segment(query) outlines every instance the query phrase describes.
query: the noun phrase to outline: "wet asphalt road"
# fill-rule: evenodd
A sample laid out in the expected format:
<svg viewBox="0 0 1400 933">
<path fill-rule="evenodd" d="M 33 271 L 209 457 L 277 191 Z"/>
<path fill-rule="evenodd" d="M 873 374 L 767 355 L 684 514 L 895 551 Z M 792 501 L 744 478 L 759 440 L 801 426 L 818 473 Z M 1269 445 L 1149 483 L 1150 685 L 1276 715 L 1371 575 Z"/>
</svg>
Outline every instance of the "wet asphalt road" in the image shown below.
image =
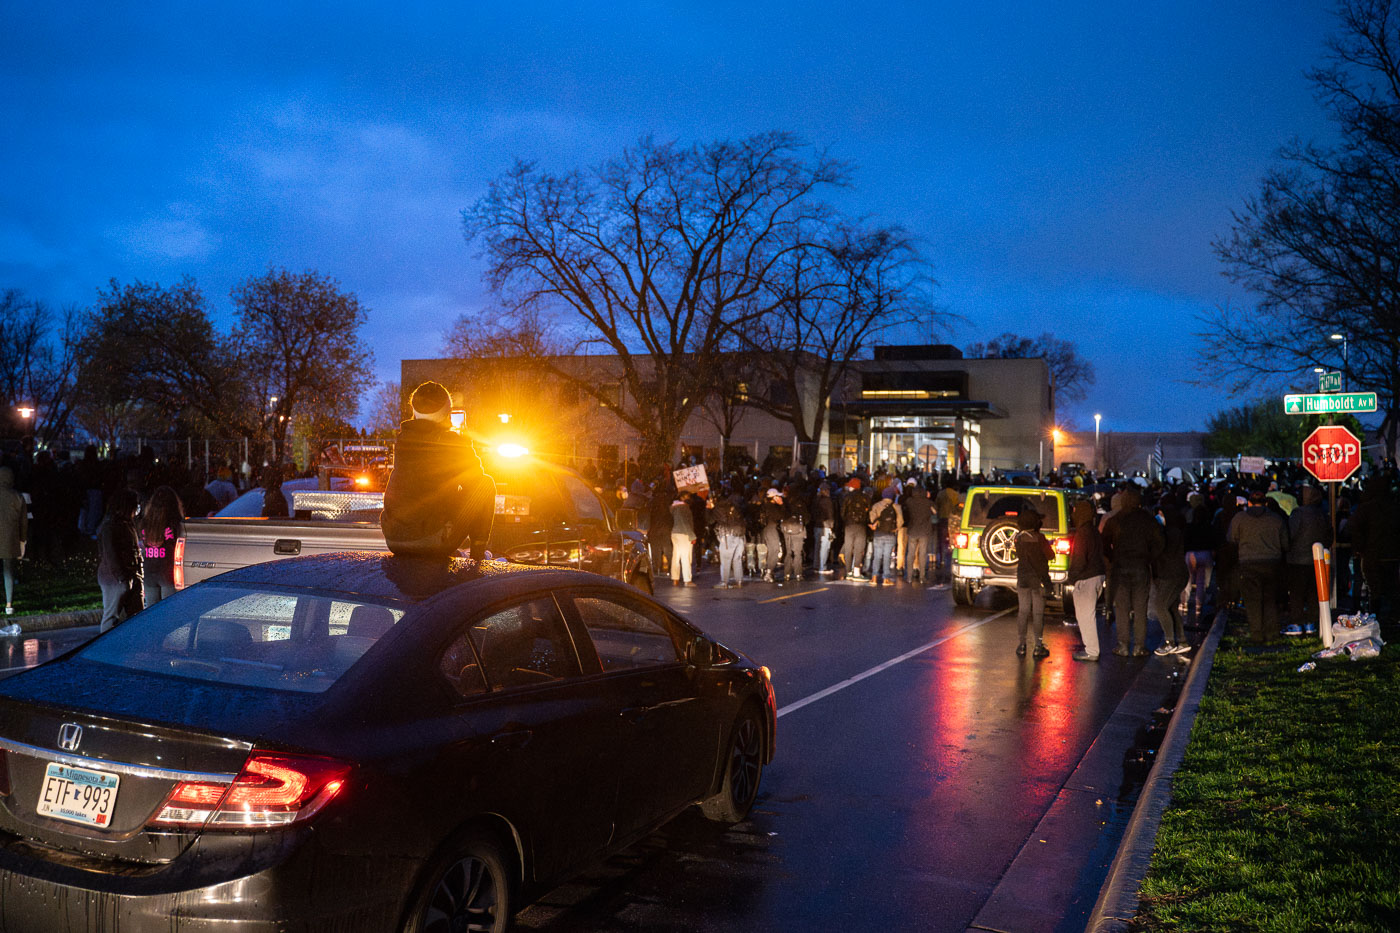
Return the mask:
<svg viewBox="0 0 1400 933">
<path fill-rule="evenodd" d="M 547 896 L 518 917 L 519 928 L 542 931 L 718 931 L 1080 929 L 1103 875 L 1095 865 L 1063 867 L 1050 898 L 1065 907 L 1053 920 L 988 925 L 989 897 L 1016 900 L 1016 890 L 996 889 L 1023 848 L 1035 856 L 1033 835 L 1144 663 L 1106 655 L 1098 665 L 1073 662 L 1078 632 L 1052 616 L 1046 625 L 1047 660 L 1017 659 L 1014 599 L 972 609 L 956 609 L 948 591 L 903 586 L 878 588 L 817 580 L 781 588 L 756 582 L 738 590 L 715 590 L 712 571 L 694 588 L 659 587 L 657 594 L 718 639 L 772 669 L 779 710 L 777 759 L 766 772 L 752 819 L 735 827 L 717 827 L 690 810 L 654 835 Z M 0 677 L 45 660 L 96 634 L 89 628 L 0 640 Z M 1128 809 L 1111 798 L 1080 817 L 1084 834 L 1113 837 Z"/>
<path fill-rule="evenodd" d="M 955 609 L 949 592 L 910 587 L 881 588 L 810 581 L 795 589 L 758 584 L 717 592 L 706 574 L 696 588 L 659 587 L 659 595 L 719 639 L 772 669 L 779 709 L 777 759 L 764 775 L 760 799 L 749 822 L 724 830 L 689 811 L 650 838 L 546 898 L 519 917 L 522 928 L 545 931 L 717 931 L 1082 929 L 1112 852 L 1104 843 L 1124 821 L 1128 808 L 1110 799 L 1080 815 L 1078 831 L 1098 838 L 1097 865 L 1067 866 L 1043 883 L 1065 887 L 1049 896 L 1065 905 L 1062 914 L 982 927 L 979 913 L 1023 847 L 1035 847 L 1032 835 L 1145 662 L 1108 655 L 1098 664 L 1077 663 L 1068 656 L 1079 645 L 1077 630 L 1054 621 L 1045 629 L 1052 656 L 1040 661 L 1017 658 L 1014 600 L 983 609 Z M 1014 904 L 987 914 L 1014 915 Z"/>
</svg>

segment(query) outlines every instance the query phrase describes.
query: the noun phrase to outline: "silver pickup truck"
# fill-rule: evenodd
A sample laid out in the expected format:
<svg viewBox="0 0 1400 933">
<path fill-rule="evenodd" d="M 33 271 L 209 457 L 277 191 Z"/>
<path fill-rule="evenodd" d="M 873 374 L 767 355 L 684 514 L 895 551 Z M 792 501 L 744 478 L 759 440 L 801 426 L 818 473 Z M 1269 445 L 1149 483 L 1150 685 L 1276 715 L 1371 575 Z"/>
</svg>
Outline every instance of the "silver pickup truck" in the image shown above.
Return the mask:
<svg viewBox="0 0 1400 933">
<path fill-rule="evenodd" d="M 520 563 L 574 567 L 619 578 L 651 593 L 652 577 L 645 539 L 636 529 L 635 514 L 625 509 L 615 514 L 583 479 L 570 471 L 553 470 L 518 483 L 497 481 L 496 513 L 487 549 L 493 556 Z M 385 540 L 379 522 L 383 493 L 340 491 L 294 491 L 290 497 L 294 519 L 219 517 L 186 520 L 184 536 L 176 542 L 176 584 L 182 588 L 237 567 L 302 555 L 342 551 L 385 550 Z"/>
</svg>

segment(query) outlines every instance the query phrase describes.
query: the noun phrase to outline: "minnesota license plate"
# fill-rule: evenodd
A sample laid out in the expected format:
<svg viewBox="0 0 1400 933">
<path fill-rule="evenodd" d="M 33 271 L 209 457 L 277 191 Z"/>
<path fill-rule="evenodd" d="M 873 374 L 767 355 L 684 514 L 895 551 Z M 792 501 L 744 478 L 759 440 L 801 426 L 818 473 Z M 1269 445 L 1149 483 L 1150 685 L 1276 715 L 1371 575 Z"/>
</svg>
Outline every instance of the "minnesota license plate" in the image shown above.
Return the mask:
<svg viewBox="0 0 1400 933">
<path fill-rule="evenodd" d="M 38 814 L 104 829 L 109 827 L 117 796 L 120 778 L 117 774 L 75 767 L 51 761 L 47 766 L 38 804 Z"/>
</svg>

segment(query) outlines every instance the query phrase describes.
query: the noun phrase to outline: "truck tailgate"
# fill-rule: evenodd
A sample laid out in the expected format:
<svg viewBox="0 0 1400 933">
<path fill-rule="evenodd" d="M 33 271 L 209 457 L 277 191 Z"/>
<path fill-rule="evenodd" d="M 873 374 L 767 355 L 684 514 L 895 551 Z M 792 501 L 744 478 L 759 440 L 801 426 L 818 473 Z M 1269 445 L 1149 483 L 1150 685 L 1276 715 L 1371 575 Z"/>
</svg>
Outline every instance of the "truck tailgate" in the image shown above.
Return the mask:
<svg viewBox="0 0 1400 933">
<path fill-rule="evenodd" d="M 182 586 L 189 586 L 220 573 L 249 565 L 298 556 L 342 551 L 387 549 L 383 533 L 377 524 L 361 522 L 347 523 L 307 520 L 252 518 L 211 518 L 186 520 L 182 551 L 177 556 L 177 563 L 183 570 L 183 581 L 177 573 L 177 581 Z"/>
</svg>

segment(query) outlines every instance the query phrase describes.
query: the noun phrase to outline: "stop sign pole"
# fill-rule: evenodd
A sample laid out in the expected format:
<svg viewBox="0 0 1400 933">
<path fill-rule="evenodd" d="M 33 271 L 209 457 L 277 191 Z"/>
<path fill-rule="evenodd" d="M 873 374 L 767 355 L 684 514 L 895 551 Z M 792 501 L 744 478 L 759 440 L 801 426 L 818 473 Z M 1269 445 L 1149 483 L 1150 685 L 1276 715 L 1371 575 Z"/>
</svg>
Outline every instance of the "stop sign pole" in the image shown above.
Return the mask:
<svg viewBox="0 0 1400 933">
<path fill-rule="evenodd" d="M 1336 494 L 1337 484 L 1349 478 L 1359 468 L 1361 461 L 1361 442 L 1344 426 L 1332 424 L 1317 427 L 1302 443 L 1302 458 L 1304 467 L 1318 480 L 1329 485 L 1329 510 L 1332 527 L 1332 554 L 1336 554 Z"/>
</svg>

